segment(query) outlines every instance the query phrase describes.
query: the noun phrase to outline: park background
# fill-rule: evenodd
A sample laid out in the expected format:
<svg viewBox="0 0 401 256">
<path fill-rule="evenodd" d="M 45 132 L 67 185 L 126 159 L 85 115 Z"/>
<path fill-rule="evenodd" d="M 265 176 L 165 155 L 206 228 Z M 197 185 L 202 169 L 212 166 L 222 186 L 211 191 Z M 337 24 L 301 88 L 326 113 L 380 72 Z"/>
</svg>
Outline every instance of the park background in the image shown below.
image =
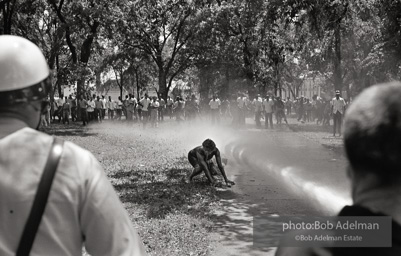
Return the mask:
<svg viewBox="0 0 401 256">
<path fill-rule="evenodd" d="M 203 102 L 207 102 L 215 93 L 222 99 L 236 97 L 240 93 L 251 97 L 270 92 L 280 97 L 294 99 L 302 95 L 310 98 L 316 94 L 329 99 L 337 88 L 348 102 L 365 88 L 374 84 L 401 79 L 401 1 L 363 0 L 348 1 L 344 0 L 273 0 L 269 1 L 257 0 L 147 0 L 127 1 L 90 0 L 80 1 L 50 0 L 0 0 L 0 33 L 23 36 L 38 45 L 44 53 L 51 69 L 52 85 L 51 99 L 58 97 L 66 90 L 78 94 L 112 94 L 114 98 L 132 93 L 138 98 L 146 92 L 152 95 L 160 93 L 162 97 L 194 94 Z M 185 159 L 186 151 L 201 143 L 208 135 L 214 139 L 222 135 L 250 139 L 255 133 L 270 142 L 276 137 L 284 136 L 297 141 L 298 148 L 309 147 L 302 153 L 321 151 L 334 167 L 330 171 L 343 170 L 344 164 L 341 139 L 329 137 L 322 128 L 290 121 L 289 127 L 280 127 L 263 135 L 250 124 L 241 132 L 231 130 L 226 127 L 210 130 L 204 124 L 208 118 L 198 121 L 197 136 L 192 132 L 194 125 L 178 125 L 167 121 L 157 129 L 144 130 L 140 124 L 120 123 L 114 126 L 106 122 L 85 127 L 74 124 L 68 125 L 54 124 L 42 130 L 48 133 L 76 143 L 89 150 L 98 158 L 124 204 L 150 255 L 223 255 L 250 254 L 252 238 L 247 230 L 249 218 L 265 206 L 272 215 L 280 212 L 270 204 L 268 208 L 260 198 L 256 209 L 245 193 L 237 190 L 212 189 L 201 176 L 194 185 L 184 184 L 181 179 L 192 169 Z M 227 213 L 227 205 L 236 207 L 230 214 L 247 213 L 246 217 L 232 220 L 215 214 L 224 209 Z M 312 208 L 303 207 L 293 208 L 283 203 L 283 208 L 294 214 L 317 214 Z M 263 192 L 253 192 L 273 199 L 281 189 L 272 182 Z M 260 181 L 250 170 L 240 169 L 248 175 L 248 187 L 257 187 L 252 184 Z M 227 243 L 241 244 L 242 252 Z M 320 144 L 334 152 L 324 154 Z M 303 139 L 293 136 L 295 130 Z M 217 140 L 219 147 L 227 143 Z M 274 252 L 268 248 L 263 255 Z M 221 249 L 223 239 L 225 248 Z"/>
</svg>

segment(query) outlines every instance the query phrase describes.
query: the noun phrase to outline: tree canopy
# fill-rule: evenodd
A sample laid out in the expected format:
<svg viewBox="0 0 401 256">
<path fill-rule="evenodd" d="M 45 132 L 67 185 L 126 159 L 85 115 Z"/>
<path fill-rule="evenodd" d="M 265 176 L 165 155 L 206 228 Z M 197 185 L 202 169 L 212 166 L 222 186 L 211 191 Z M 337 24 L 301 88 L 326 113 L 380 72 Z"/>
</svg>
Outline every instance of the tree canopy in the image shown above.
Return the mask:
<svg viewBox="0 0 401 256">
<path fill-rule="evenodd" d="M 165 99 L 177 81 L 184 81 L 193 93 L 199 93 L 204 100 L 214 94 L 229 98 L 241 91 L 252 95 L 269 91 L 278 94 L 287 89 L 295 98 L 305 78 L 320 76 L 325 82 L 327 90 L 341 89 L 352 97 L 371 84 L 401 79 L 401 0 L 386 1 L 382 0 L 286 0 L 282 1 L 242 0 L 219 1 L 213 0 L 126 0 L 116 1 L 98 0 L 76 1 L 54 0 L 30 0 L 26 1 L 0 0 L 0 34 L 11 34 L 23 36 L 37 44 L 43 51 L 51 68 L 55 91 L 61 93 L 62 85 L 77 84 L 79 93 L 84 93 L 90 84 L 104 88 L 105 84 L 117 84 L 120 88 L 138 92 L 147 87 L 156 85 L 159 92 Z M 106 83 L 105 77 L 116 79 L 116 83 Z"/>
</svg>

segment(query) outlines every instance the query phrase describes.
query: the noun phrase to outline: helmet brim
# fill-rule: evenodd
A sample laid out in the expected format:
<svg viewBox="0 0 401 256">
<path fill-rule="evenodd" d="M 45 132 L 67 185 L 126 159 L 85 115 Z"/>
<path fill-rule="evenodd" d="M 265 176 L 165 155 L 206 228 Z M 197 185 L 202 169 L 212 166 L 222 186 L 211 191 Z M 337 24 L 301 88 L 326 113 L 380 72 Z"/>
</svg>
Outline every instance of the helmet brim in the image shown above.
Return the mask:
<svg viewBox="0 0 401 256">
<path fill-rule="evenodd" d="M 15 104 L 27 102 L 38 101 L 45 99 L 49 93 L 51 89 L 51 80 L 50 76 L 38 83 L 28 87 L 20 89 L 8 91 L 0 91 L 0 106 L 9 106 Z"/>
</svg>

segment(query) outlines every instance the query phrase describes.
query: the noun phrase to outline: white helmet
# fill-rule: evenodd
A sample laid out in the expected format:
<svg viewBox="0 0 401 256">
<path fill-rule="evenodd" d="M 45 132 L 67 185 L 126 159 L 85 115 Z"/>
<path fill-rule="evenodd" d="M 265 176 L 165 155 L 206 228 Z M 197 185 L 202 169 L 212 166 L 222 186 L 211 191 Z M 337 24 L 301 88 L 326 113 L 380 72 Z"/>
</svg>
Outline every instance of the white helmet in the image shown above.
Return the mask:
<svg viewBox="0 0 401 256">
<path fill-rule="evenodd" d="M 0 105 L 8 105 L 16 103 L 32 101 L 44 99 L 49 91 L 50 87 L 50 82 L 48 78 L 50 72 L 45 58 L 40 49 L 30 41 L 22 37 L 7 35 L 0 35 Z"/>
</svg>

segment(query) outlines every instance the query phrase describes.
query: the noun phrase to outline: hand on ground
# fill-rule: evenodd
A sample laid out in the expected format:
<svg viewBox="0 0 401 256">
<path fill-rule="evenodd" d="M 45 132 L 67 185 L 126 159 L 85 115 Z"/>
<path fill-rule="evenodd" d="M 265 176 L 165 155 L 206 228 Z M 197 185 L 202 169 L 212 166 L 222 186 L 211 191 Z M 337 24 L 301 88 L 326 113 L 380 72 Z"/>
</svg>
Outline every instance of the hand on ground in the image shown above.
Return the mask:
<svg viewBox="0 0 401 256">
<path fill-rule="evenodd" d="M 218 180 L 217 182 L 216 180 L 212 182 L 211 185 L 211 186 L 216 187 L 222 187 L 222 185 Z"/>
<path fill-rule="evenodd" d="M 235 182 L 229 180 L 226 182 L 227 186 L 231 187 L 229 186 L 234 185 L 235 185 Z"/>
</svg>

